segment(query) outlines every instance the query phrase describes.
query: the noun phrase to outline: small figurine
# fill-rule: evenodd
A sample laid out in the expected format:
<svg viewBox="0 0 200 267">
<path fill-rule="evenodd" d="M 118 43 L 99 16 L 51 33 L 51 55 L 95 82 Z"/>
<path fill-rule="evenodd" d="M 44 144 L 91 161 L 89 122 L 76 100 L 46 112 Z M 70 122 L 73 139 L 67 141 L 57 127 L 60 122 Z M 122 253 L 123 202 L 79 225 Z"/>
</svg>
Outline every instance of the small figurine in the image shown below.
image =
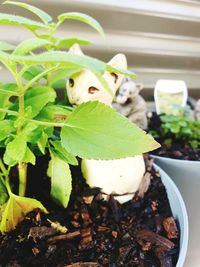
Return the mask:
<svg viewBox="0 0 200 267">
<path fill-rule="evenodd" d="M 200 121 L 200 98 L 196 103 L 194 112 L 195 116 L 195 119 L 199 121 Z"/>
<path fill-rule="evenodd" d="M 81 165 L 82 173 L 88 184 L 92 187 L 100 187 L 105 199 L 111 194 L 121 203 L 123 203 L 133 198 L 133 197 L 138 190 L 145 172 L 145 165 L 143 155 L 137 155 L 137 156 L 114 160 L 93 160 L 83 159 Z M 100 82 L 96 76 L 89 70 L 85 69 L 78 74 L 70 78 L 66 85 L 69 100 L 72 105 L 79 105 L 84 102 L 95 100 L 97 100 L 107 105 L 112 107 L 112 102 L 113 98 Z M 103 76 L 112 91 L 114 96 L 124 77 L 120 74 L 105 72 Z M 108 64 L 115 68 L 127 69 L 127 64 L 126 57 L 122 54 L 118 54 L 110 60 Z M 70 53 L 83 54 L 79 46 L 74 44 L 69 51 Z"/>
<path fill-rule="evenodd" d="M 131 122 L 133 122 L 143 129 L 147 129 L 147 118 L 146 114 L 147 110 L 146 103 L 143 98 L 139 95 L 140 91 L 143 89 L 143 85 L 140 83 L 136 83 L 132 80 L 129 78 L 124 78 L 122 84 L 119 89 L 115 102 L 113 103 L 113 107 L 119 112 L 123 115 L 127 117 Z"/>
</svg>

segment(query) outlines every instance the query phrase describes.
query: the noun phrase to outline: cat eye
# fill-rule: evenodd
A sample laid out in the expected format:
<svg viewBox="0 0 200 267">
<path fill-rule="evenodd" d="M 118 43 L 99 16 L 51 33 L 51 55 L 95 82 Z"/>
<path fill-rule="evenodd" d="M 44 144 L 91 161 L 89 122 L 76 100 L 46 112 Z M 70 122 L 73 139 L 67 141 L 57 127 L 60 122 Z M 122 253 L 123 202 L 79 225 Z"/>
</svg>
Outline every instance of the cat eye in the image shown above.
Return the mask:
<svg viewBox="0 0 200 267">
<path fill-rule="evenodd" d="M 88 88 L 88 92 L 89 94 L 93 94 L 97 92 L 98 90 L 99 92 L 99 89 L 95 87 L 92 86 Z"/>
<path fill-rule="evenodd" d="M 69 84 L 71 88 L 72 87 L 74 86 L 74 81 L 71 77 L 69 80 Z"/>
<path fill-rule="evenodd" d="M 118 75 L 116 73 L 112 72 L 111 75 L 112 76 L 114 77 L 114 83 L 116 83 L 118 79 Z"/>
</svg>

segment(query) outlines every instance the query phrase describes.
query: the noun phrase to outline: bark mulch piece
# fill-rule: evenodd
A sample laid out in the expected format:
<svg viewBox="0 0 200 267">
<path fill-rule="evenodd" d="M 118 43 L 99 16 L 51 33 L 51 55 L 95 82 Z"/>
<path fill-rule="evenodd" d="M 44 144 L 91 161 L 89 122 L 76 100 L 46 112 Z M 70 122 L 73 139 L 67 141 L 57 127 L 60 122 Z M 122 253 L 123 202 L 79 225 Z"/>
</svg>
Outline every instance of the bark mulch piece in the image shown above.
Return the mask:
<svg viewBox="0 0 200 267">
<path fill-rule="evenodd" d="M 45 204 L 49 210 L 49 214 L 45 215 L 37 211 L 32 212 L 26 216 L 25 220 L 18 225 L 16 229 L 5 235 L 0 235 L 0 267 L 7 267 L 30 267 L 35 266 L 40 267 L 94 267 L 106 266 L 110 267 L 127 266 L 156 267 L 160 266 L 165 267 L 171 267 L 176 265 L 179 251 L 179 242 L 180 236 L 178 224 L 173 218 L 167 197 L 165 188 L 161 181 L 159 174 L 150 166 L 146 167 L 150 176 L 150 185 L 147 191 L 146 181 L 142 192 L 133 199 L 121 205 L 112 196 L 107 203 L 102 199 L 99 188 L 90 189 L 86 184 L 78 168 L 72 168 L 73 176 L 73 191 L 68 209 L 63 209 L 52 203 L 48 197 L 49 185 L 49 180 L 45 174 L 46 163 L 43 160 L 37 164 L 42 168 L 33 171 L 29 168 L 28 196 L 34 196 Z M 32 193 L 37 191 L 37 195 Z"/>
<path fill-rule="evenodd" d="M 199 147 L 195 149 L 190 146 L 188 140 L 183 140 L 177 139 L 170 137 L 172 139 L 172 143 L 170 144 L 165 144 L 166 139 L 167 139 L 165 135 L 164 137 L 161 131 L 161 122 L 160 117 L 156 113 L 152 113 L 152 117 L 150 119 L 149 117 L 149 122 L 148 126 L 149 130 L 153 130 L 157 132 L 159 136 L 159 138 L 155 138 L 162 146 L 159 148 L 153 151 L 152 154 L 163 157 L 186 160 L 196 161 L 200 161 L 200 144 Z"/>
</svg>

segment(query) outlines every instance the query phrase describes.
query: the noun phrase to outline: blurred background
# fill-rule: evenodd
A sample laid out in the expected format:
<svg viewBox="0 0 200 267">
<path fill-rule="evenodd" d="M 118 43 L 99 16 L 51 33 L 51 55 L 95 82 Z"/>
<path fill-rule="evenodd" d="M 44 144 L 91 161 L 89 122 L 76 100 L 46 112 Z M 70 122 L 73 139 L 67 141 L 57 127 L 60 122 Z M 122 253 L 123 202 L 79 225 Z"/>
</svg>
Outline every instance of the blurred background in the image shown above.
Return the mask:
<svg viewBox="0 0 200 267">
<path fill-rule="evenodd" d="M 94 45 L 87 47 L 83 47 L 84 52 L 89 55 L 96 57 L 102 60 L 107 61 L 117 53 L 121 52 L 127 56 L 129 69 L 135 72 L 138 76 L 137 81 L 144 83 L 144 88 L 141 94 L 144 96 L 145 100 L 153 100 L 153 89 L 158 79 L 180 79 L 185 81 L 189 90 L 189 95 L 196 99 L 200 98 L 200 1 L 190 0 L 39 0 L 24 0 L 24 2 L 37 6 L 48 12 L 55 18 L 61 13 L 71 11 L 83 12 L 92 16 L 99 21 L 105 30 L 106 36 L 105 40 L 100 36 L 90 27 L 79 22 L 71 22 L 67 21 L 59 28 L 58 35 L 65 37 L 82 37 L 93 41 Z M 1 25 L 0 30 L 1 40 L 14 43 L 32 35 L 28 30 Z M 38 19 L 26 10 L 9 5 L 0 5 L 1 12 L 26 15 L 30 18 Z M 10 78 L 4 70 L 1 70 L 1 80 L 8 81 Z"/>
</svg>

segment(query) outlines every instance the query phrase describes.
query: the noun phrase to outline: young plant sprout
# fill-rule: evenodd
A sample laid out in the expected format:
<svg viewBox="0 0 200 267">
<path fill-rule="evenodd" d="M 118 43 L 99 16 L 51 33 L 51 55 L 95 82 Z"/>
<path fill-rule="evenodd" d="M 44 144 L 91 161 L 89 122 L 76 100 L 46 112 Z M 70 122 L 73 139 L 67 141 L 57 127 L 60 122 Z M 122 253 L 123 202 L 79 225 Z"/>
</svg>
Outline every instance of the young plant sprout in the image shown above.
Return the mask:
<svg viewBox="0 0 200 267">
<path fill-rule="evenodd" d="M 114 65 L 105 63 L 97 59 L 83 55 L 73 53 L 67 50 L 74 44 L 87 45 L 91 42 L 76 37 L 64 38 L 56 37 L 56 30 L 65 20 L 74 19 L 88 24 L 104 37 L 103 29 L 97 21 L 85 14 L 72 12 L 59 15 L 55 23 L 49 14 L 33 6 L 21 2 L 7 1 L 3 4 L 12 4 L 28 10 L 38 17 L 39 22 L 25 17 L 0 13 L 0 24 L 6 24 L 24 27 L 33 33 L 33 37 L 25 40 L 15 46 L 1 41 L 0 46 L 0 60 L 2 64 L 12 75 L 15 83 L 0 83 L 0 90 L 0 186 L 0 198 L 1 212 L 0 231 L 4 233 L 14 228 L 24 217 L 30 211 L 37 209 L 47 212 L 46 208 L 37 200 L 26 196 L 27 179 L 29 171 L 28 166 L 37 164 L 36 158 L 40 156 L 51 156 L 47 173 L 51 180 L 51 196 L 58 204 L 67 207 L 72 189 L 72 179 L 69 165 L 78 165 L 77 157 L 84 159 L 103 160 L 111 160 L 132 157 L 157 148 L 159 144 L 150 136 L 123 117 L 107 105 L 97 101 L 84 102 L 77 107 L 68 106 L 67 96 L 59 100 L 56 89 L 68 79 L 72 87 L 75 78 L 87 71 L 93 74 L 101 87 L 105 90 L 108 98 L 107 104 L 113 96 L 112 88 L 104 75 L 110 75 L 114 82 L 120 74 L 135 78 L 134 74 L 126 70 L 122 70 Z M 17 170 L 19 188 L 14 187 L 10 180 L 13 169 Z M 91 96 L 100 88 L 93 87 L 88 89 Z M 40 47 L 40 52 L 36 51 Z"/>
</svg>

